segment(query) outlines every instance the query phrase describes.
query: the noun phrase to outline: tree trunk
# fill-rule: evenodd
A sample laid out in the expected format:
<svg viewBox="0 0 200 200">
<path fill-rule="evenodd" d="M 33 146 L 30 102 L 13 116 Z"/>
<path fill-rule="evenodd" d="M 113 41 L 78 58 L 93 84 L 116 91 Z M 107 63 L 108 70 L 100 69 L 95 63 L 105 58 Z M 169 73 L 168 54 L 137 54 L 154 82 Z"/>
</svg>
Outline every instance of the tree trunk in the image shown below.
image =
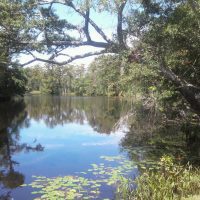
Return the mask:
<svg viewBox="0 0 200 200">
<path fill-rule="evenodd" d="M 179 90 L 182 95 L 187 101 L 190 105 L 193 110 L 199 114 L 200 114 L 200 89 L 196 88 L 193 86 L 188 85 L 187 87 L 187 85 L 183 87 L 179 89 Z"/>
<path fill-rule="evenodd" d="M 189 103 L 191 108 L 197 113 L 200 114 L 200 88 L 188 83 L 187 82 L 183 80 L 179 77 L 169 68 L 167 66 L 163 58 L 161 58 L 160 61 L 160 70 L 162 74 L 176 86 L 178 91 L 181 93 L 185 100 Z"/>
</svg>

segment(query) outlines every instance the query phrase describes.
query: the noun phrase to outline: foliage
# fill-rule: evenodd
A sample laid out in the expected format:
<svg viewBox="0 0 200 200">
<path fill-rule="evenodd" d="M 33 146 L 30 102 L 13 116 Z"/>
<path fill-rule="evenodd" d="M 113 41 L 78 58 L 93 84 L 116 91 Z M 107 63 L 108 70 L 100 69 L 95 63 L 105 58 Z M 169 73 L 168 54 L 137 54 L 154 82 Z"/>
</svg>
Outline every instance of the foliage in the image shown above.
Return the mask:
<svg viewBox="0 0 200 200">
<path fill-rule="evenodd" d="M 114 186 L 116 193 L 115 199 L 122 199 L 126 200 L 131 199 L 140 199 L 144 200 L 150 198 L 154 200 L 167 199 L 172 199 L 191 198 L 195 195 L 199 195 L 200 184 L 199 181 L 199 170 L 193 168 L 189 165 L 185 166 L 175 164 L 171 157 L 167 156 L 163 156 L 157 164 L 154 167 L 142 168 L 142 174 L 134 180 L 130 178 L 130 174 L 134 168 L 133 167 L 133 163 L 120 156 L 103 156 L 100 158 L 104 159 L 104 163 L 96 164 L 91 164 L 92 169 L 88 169 L 88 172 L 81 172 L 79 176 L 70 176 L 50 178 L 42 176 L 32 176 L 36 180 L 30 184 L 22 186 L 29 186 L 35 189 L 32 194 L 41 195 L 35 199 L 47 199 L 49 200 L 57 198 L 62 199 L 97 199 L 101 197 L 101 187 L 106 187 L 103 185 Z M 107 164 L 111 162 L 116 163 L 113 165 Z M 91 178 L 85 178 L 89 176 Z"/>
<path fill-rule="evenodd" d="M 12 63 L 13 59 L 16 54 L 24 49 L 24 45 L 19 43 L 22 39 L 23 41 L 30 40 L 33 34 L 29 30 L 30 26 L 32 23 L 32 18 L 33 12 L 31 11 L 32 7 L 32 2 L 28 1 L 12 1 L 4 0 L 0 2 L 0 98 L 9 98 L 16 95 L 23 95 L 25 91 L 26 79 L 22 69 L 17 67 L 17 63 Z"/>
<path fill-rule="evenodd" d="M 157 200 L 164 199 L 162 200 L 173 199 L 181 199 L 190 197 L 192 199 L 192 195 L 199 195 L 200 187 L 200 183 L 199 181 L 200 177 L 199 173 L 199 169 L 194 169 L 189 165 L 185 166 L 179 165 L 174 163 L 171 157 L 167 156 L 163 156 L 158 164 L 156 168 L 150 168 L 144 169 L 142 175 L 140 176 L 134 181 L 137 186 L 136 190 L 130 190 L 130 186 L 127 186 L 133 183 L 128 181 L 126 185 L 123 184 L 119 187 L 126 187 L 121 191 L 126 190 L 125 195 L 126 194 L 125 198 L 123 193 L 121 193 L 121 199 L 131 199 L 146 200 L 150 199 Z"/>
<path fill-rule="evenodd" d="M 143 1 L 143 9 L 139 10 L 134 10 L 127 19 L 128 27 L 127 31 L 134 36 L 138 38 L 138 44 L 133 54 L 134 55 L 139 52 L 143 61 L 147 64 L 149 68 L 155 69 L 159 76 L 158 86 L 155 91 L 161 92 L 161 97 L 160 99 L 165 101 L 170 100 L 172 104 L 175 103 L 177 107 L 180 111 L 181 105 L 188 103 L 184 109 L 189 105 L 196 112 L 198 112 L 200 103 L 198 96 L 200 92 L 199 85 L 199 48 L 199 37 L 200 33 L 199 14 L 199 1 L 170 1 L 166 0 L 161 3 L 152 1 Z M 134 59 L 132 59 L 133 63 Z"/>
<path fill-rule="evenodd" d="M 9 67 L 11 68 L 0 69 L 0 98 L 9 98 L 16 95 L 23 95 L 25 92 L 25 86 L 27 82 L 27 80 L 26 78 L 23 70 L 16 67 Z"/>
<path fill-rule="evenodd" d="M 44 61 L 52 65 L 58 63 L 61 65 L 67 64 L 77 59 L 105 53 L 111 53 L 116 55 L 111 55 L 103 56 L 95 61 L 87 76 L 77 78 L 74 74 L 74 86 L 72 89 L 70 83 L 65 82 L 71 82 L 72 74 L 68 74 L 68 78 L 61 83 L 60 69 L 48 69 L 48 73 L 44 75 L 43 86 L 38 89 L 46 93 L 61 94 L 71 92 L 81 95 L 102 95 L 117 96 L 131 94 L 137 90 L 147 93 L 157 92 L 156 98 L 167 100 L 177 103 L 178 110 L 184 102 L 196 111 L 200 110 L 199 90 L 199 23 L 199 0 L 181 1 L 180 0 L 174 1 L 169 0 L 159 1 L 123 1 L 119 0 L 111 1 L 79 1 L 75 3 L 71 1 L 59 2 L 40 2 L 32 0 L 20 1 L 10 1 L 4 0 L 0 5 L 1 13 L 0 30 L 0 42 L 1 50 L 0 55 L 1 65 L 5 68 L 11 67 L 15 57 L 21 53 L 25 53 L 33 56 L 33 61 Z M 101 28 L 91 19 L 90 10 L 97 12 L 106 12 L 117 17 L 116 29 L 113 32 L 113 36 L 110 40 Z M 62 51 L 70 47 L 78 47 L 87 45 L 97 47 L 104 48 L 103 52 L 93 52 L 71 57 Z M 68 14 L 68 9 L 82 17 L 85 23 L 80 26 L 76 24 L 72 24 L 66 20 L 68 16 L 62 18 L 57 13 L 57 5 L 66 6 L 66 14 Z M 102 38 L 103 42 L 93 41 L 90 36 L 91 26 Z M 34 54 L 36 49 L 37 52 L 49 54 L 49 60 L 39 58 Z M 56 59 L 60 56 L 67 57 L 65 62 L 57 62 Z M 132 39 L 133 46 L 126 39 Z M 139 10 L 134 3 L 140 6 Z M 100 5 L 97 10 L 96 5 Z M 68 88 L 64 87 L 67 83 Z M 52 73 L 55 75 L 49 77 Z"/>
<path fill-rule="evenodd" d="M 51 48 L 44 45 L 39 44 L 38 40 L 45 42 L 55 39 L 59 40 L 63 40 L 63 37 L 68 41 L 72 38 L 66 34 L 66 31 L 63 36 L 63 31 L 68 30 L 73 30 L 76 28 L 65 20 L 60 20 L 56 14 L 52 10 L 50 14 L 45 7 L 40 7 L 37 3 L 39 2 L 32 0 L 21 0 L 17 1 L 13 0 L 4 0 L 0 2 L 0 98 L 8 99 L 16 95 L 23 95 L 25 92 L 25 87 L 26 83 L 25 78 L 19 63 L 17 59 L 21 53 L 26 54 L 36 50 L 39 52 L 46 52 L 50 53 L 54 48 Z M 45 91 L 54 93 L 58 86 L 52 86 Z M 41 37 L 41 33 L 44 29 L 44 23 L 46 27 L 45 30 L 45 36 Z M 36 84 L 34 87 L 38 87 L 38 83 L 33 83 Z M 47 80 L 48 82 L 52 82 L 52 80 Z"/>
<path fill-rule="evenodd" d="M 122 69 L 121 62 L 118 56 L 102 56 L 95 60 L 90 66 L 88 75 L 90 79 L 91 84 L 88 86 L 91 87 L 92 85 L 92 89 L 88 90 L 93 92 L 93 95 L 101 95 L 118 96 L 120 93 L 120 82 L 119 84 L 121 69 Z"/>
<path fill-rule="evenodd" d="M 160 10 L 160 14 L 159 18 L 151 17 L 151 24 L 150 29 L 145 35 L 144 41 L 151 46 L 157 47 L 156 51 L 161 51 L 164 55 L 166 59 L 167 65 L 175 72 L 177 76 L 180 76 L 183 80 L 192 84 L 199 85 L 199 64 L 200 60 L 198 55 L 200 54 L 199 49 L 199 34 L 200 36 L 199 25 L 200 27 L 199 20 L 200 20 L 199 15 L 200 10 L 198 8 L 200 2 L 196 0 L 197 8 L 193 8 L 190 3 L 190 1 L 184 1 L 186 2 L 179 5 L 175 3 L 174 7 L 167 5 L 165 16 Z"/>
<path fill-rule="evenodd" d="M 36 91 L 40 91 L 41 93 L 50 94 L 59 94 L 76 93 L 77 95 L 81 95 L 85 94 L 84 73 L 84 68 L 81 66 L 71 66 L 73 65 L 63 66 L 47 65 L 44 67 L 36 66 L 28 68 L 25 69 L 26 76 L 28 77 L 27 91 L 29 92 Z"/>
<path fill-rule="evenodd" d="M 26 73 L 28 78 L 28 82 L 27 87 L 28 91 L 41 91 L 42 93 L 57 94 L 75 94 L 81 96 L 85 95 L 90 96 L 132 96 L 139 93 L 147 94 L 152 93 L 152 88 L 154 88 L 157 82 L 157 75 L 155 71 L 148 69 L 147 65 L 136 63 L 130 64 L 127 60 L 127 55 L 104 55 L 96 58 L 86 70 L 84 66 L 77 66 L 67 65 L 62 67 L 54 65 L 47 65 L 43 68 L 37 66 L 26 69 Z"/>
</svg>

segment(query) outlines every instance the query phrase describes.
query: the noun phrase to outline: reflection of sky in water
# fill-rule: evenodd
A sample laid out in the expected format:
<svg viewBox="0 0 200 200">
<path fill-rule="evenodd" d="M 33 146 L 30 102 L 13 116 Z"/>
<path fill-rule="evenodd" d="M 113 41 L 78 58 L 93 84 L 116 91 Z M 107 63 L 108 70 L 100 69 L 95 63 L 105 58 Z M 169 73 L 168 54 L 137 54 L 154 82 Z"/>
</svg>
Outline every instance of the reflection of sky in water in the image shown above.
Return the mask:
<svg viewBox="0 0 200 200">
<path fill-rule="evenodd" d="M 19 136 L 19 144 L 26 144 L 33 147 L 40 143 L 44 147 L 44 151 L 40 152 L 36 151 L 22 152 L 15 152 L 11 159 L 20 164 L 14 165 L 14 170 L 23 174 L 25 178 L 25 183 L 29 183 L 33 180 L 31 175 L 51 177 L 69 175 L 74 175 L 78 172 L 86 171 L 90 168 L 92 163 L 98 164 L 103 162 L 101 156 L 115 156 L 120 154 L 119 143 L 124 134 L 124 128 L 127 126 L 123 123 L 123 127 L 113 128 L 111 127 L 115 124 L 106 118 L 104 122 L 108 122 L 109 124 L 108 129 L 104 130 L 112 130 L 110 134 L 102 133 L 98 133 L 88 120 L 83 111 L 81 124 L 76 121 L 76 115 L 73 121 L 69 123 L 65 122 L 61 125 L 58 123 L 52 129 L 45 121 L 45 113 L 43 116 L 36 120 L 28 113 L 29 125 L 28 127 L 19 128 L 20 135 Z M 30 199 L 31 189 L 23 188 L 17 188 L 12 190 L 12 195 L 15 200 Z M 54 113 L 51 117 L 47 115 L 50 118 L 55 117 L 57 113 Z M 34 106 L 30 104 L 27 105 L 30 105 L 32 109 Z M 61 109 L 61 113 L 66 112 Z M 102 106 L 97 104 L 99 108 Z M 119 119 L 115 119 L 116 123 Z M 103 125 L 107 126 L 107 123 Z M 2 194 L 0 190 L 0 195 Z"/>
<path fill-rule="evenodd" d="M 13 159 L 17 160 L 20 164 L 17 170 L 22 171 L 26 176 L 30 176 L 31 174 L 38 175 L 55 176 L 68 174 L 80 171 L 85 170 L 93 163 L 97 163 L 101 162 L 100 156 L 105 155 L 116 155 L 119 153 L 118 144 L 120 140 L 124 133 L 120 131 L 109 135 L 105 134 L 100 134 L 94 131 L 87 122 L 82 125 L 74 123 L 65 124 L 64 126 L 59 125 L 52 129 L 47 127 L 42 121 L 38 122 L 31 120 L 31 126 L 28 128 L 23 128 L 20 135 L 21 137 L 20 143 L 27 143 L 33 146 L 39 143 L 44 147 L 44 152 L 32 152 L 16 154 Z"/>
<path fill-rule="evenodd" d="M 126 116 L 130 116 L 130 105 L 121 101 L 104 98 L 78 98 L 34 96 L 27 98 L 26 107 L 20 104 L 7 105 L 7 108 L 0 105 L 1 112 L 0 113 L 0 130 L 4 131 L 0 139 L 0 162 L 7 164 L 3 173 L 6 177 L 10 169 L 11 160 L 15 161 L 20 164 L 13 164 L 14 171 L 25 176 L 25 183 L 33 182 L 32 175 L 52 177 L 70 175 L 77 175 L 77 172 L 85 172 L 90 168 L 92 163 L 99 164 L 105 161 L 100 156 L 114 156 L 119 155 L 122 151 L 126 154 L 135 162 L 146 158 L 150 159 L 159 158 L 165 152 L 180 153 L 189 148 L 188 157 L 192 159 L 195 155 L 199 160 L 199 137 L 194 135 L 199 133 L 199 126 L 195 127 L 186 141 L 184 132 L 180 132 L 179 127 L 169 127 L 165 130 L 158 130 L 158 136 L 151 138 L 151 144 L 145 143 L 148 139 L 150 131 L 155 130 L 155 119 L 141 110 L 137 111 L 137 115 L 132 120 L 131 125 Z M 12 190 L 11 195 L 16 200 L 32 200 L 31 188 L 18 188 Z M 39 144 L 44 147 L 44 151 L 40 152 L 32 148 Z M 182 141 L 183 146 L 177 148 L 176 141 Z M 138 174 L 138 169 L 133 169 L 133 177 Z M 0 199 L 5 190 L 0 188 Z M 29 152 L 21 151 L 29 146 Z M 103 193 L 110 193 L 109 188 Z M 2 173 L 3 164 L 0 168 L 0 173 Z M 128 130 L 130 124 L 132 132 Z M 162 143 L 165 148 L 160 148 Z M 90 178 L 91 175 L 87 174 Z"/>
<path fill-rule="evenodd" d="M 31 123 L 31 128 L 21 130 L 21 142 L 30 143 L 40 142 L 47 150 L 54 148 L 54 149 L 66 147 L 85 146 L 95 146 L 114 145 L 118 145 L 118 144 L 120 140 L 124 135 L 123 131 L 118 131 L 109 135 L 104 134 L 100 134 L 94 131 L 92 127 L 87 123 L 82 124 L 82 125 L 74 123 L 71 123 L 63 125 L 58 125 L 54 128 L 52 129 L 47 127 L 43 122 L 39 122 L 39 123 L 33 120 L 31 120 L 30 125 Z"/>
<path fill-rule="evenodd" d="M 54 128 L 48 128 L 42 121 L 38 122 L 31 120 L 29 128 L 25 128 L 21 129 L 20 139 L 20 143 L 27 143 L 33 146 L 39 143 L 44 147 L 44 152 L 32 152 L 16 154 L 12 158 L 21 164 L 15 166 L 15 170 L 23 173 L 26 177 L 25 181 L 28 183 L 32 180 L 31 175 L 41 175 L 49 177 L 69 175 L 74 175 L 78 172 L 85 171 L 90 168 L 92 163 L 100 163 L 103 161 L 99 156 L 106 155 L 111 156 L 119 154 L 118 144 L 123 136 L 124 135 L 122 131 L 116 132 L 109 135 L 105 134 L 100 134 L 94 131 L 92 127 L 87 123 L 82 124 L 71 123 L 62 125 L 58 125 Z M 26 199 L 29 199 L 30 190 L 29 192 L 22 188 L 23 189 L 16 189 L 13 193 L 16 199 L 20 199 L 22 193 L 27 195 Z"/>
</svg>

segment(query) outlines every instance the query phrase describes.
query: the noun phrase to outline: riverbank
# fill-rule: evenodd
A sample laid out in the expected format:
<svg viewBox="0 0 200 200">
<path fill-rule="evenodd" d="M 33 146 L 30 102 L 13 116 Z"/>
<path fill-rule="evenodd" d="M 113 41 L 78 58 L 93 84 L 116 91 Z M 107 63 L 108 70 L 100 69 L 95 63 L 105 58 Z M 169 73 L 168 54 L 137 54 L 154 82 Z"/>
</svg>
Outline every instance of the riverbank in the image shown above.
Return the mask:
<svg viewBox="0 0 200 200">
<path fill-rule="evenodd" d="M 153 166 L 149 167 L 142 166 L 141 168 L 142 174 L 134 180 L 129 179 L 125 178 L 120 178 L 121 182 L 118 187 L 118 199 L 129 200 L 133 199 L 136 200 L 150 200 L 148 199 L 157 200 L 170 200 L 168 199 L 177 200 L 195 200 L 200 199 L 200 168 L 193 168 L 191 164 L 183 165 L 178 164 L 169 156 L 163 156 L 158 163 Z M 136 185 L 136 189 L 133 189 L 133 185 Z"/>
</svg>

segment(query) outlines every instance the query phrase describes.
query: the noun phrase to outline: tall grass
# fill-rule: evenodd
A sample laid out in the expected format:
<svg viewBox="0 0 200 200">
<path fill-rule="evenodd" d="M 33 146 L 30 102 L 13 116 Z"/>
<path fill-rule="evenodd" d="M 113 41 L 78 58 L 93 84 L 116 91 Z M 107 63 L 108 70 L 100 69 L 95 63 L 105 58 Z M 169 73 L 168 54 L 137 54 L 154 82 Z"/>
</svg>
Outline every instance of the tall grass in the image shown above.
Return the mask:
<svg viewBox="0 0 200 200">
<path fill-rule="evenodd" d="M 200 169 L 194 168 L 189 164 L 185 166 L 176 164 L 174 163 L 172 158 L 168 156 L 163 156 L 158 164 L 153 168 L 148 169 L 148 168 L 144 169 L 143 173 L 137 178 L 134 181 L 123 178 L 122 177 L 121 182 L 117 190 L 117 199 L 124 200 L 195 200 L 200 199 Z"/>
</svg>

